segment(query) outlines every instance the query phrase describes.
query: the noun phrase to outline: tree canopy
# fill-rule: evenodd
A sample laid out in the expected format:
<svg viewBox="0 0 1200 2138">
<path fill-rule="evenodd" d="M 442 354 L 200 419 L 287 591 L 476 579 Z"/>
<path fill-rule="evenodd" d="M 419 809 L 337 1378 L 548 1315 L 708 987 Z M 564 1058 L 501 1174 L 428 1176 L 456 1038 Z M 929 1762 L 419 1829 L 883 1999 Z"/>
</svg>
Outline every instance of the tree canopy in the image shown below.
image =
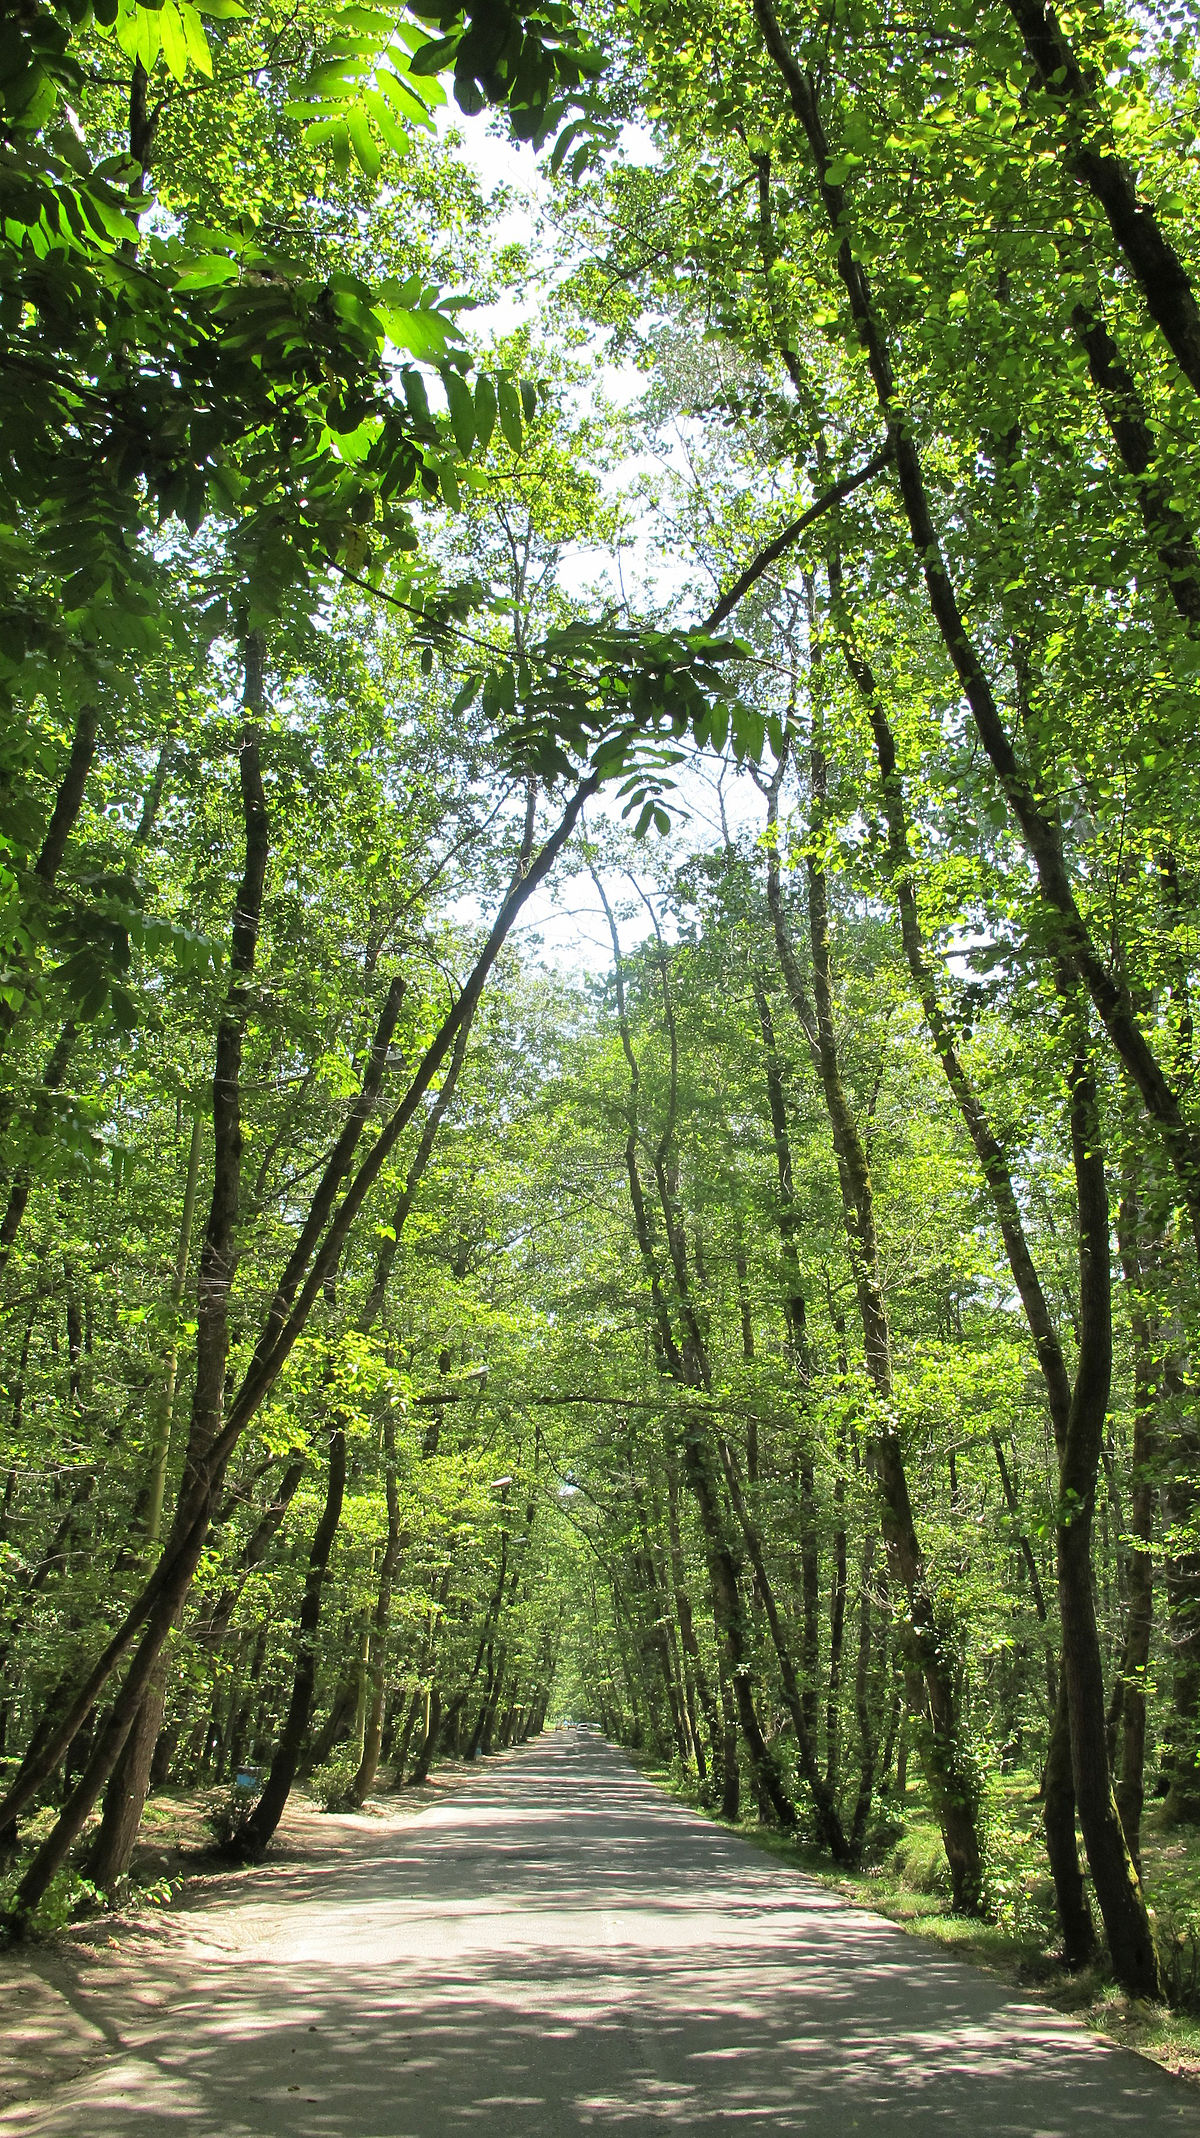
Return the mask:
<svg viewBox="0 0 1200 2138">
<path fill-rule="evenodd" d="M 1200 1820 L 1200 1430 L 1196 1416 L 1200 1147 L 1194 1003 L 1200 877 L 1197 22 L 1187 6 L 863 4 L 328 6 L 317 0 L 27 0 L 0 26 L 0 901 L 1 1750 L 12 1935 L 124 1890 L 149 1789 L 208 1789 L 225 1851 L 261 1855 L 297 1783 L 342 1806 L 585 1712 L 727 1819 L 749 1812 L 846 1867 L 872 1863 L 922 1820 L 953 1908 L 1023 1926 L 1077 1968 L 1100 1946 L 1126 1991 L 1179 1995 L 1200 1895 L 1159 1895 L 1155 1836 Z M 529 196 L 481 175 L 517 143 Z"/>
</svg>

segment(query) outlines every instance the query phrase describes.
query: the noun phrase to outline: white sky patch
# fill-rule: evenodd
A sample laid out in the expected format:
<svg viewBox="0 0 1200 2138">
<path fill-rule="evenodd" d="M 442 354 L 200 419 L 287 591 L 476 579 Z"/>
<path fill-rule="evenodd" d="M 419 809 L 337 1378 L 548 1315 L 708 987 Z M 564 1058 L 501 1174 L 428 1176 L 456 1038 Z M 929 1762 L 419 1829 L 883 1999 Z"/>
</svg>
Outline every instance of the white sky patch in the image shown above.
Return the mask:
<svg viewBox="0 0 1200 2138">
<path fill-rule="evenodd" d="M 632 506 L 623 540 L 613 549 L 582 543 L 565 550 L 558 565 L 558 584 L 583 606 L 630 605 L 636 610 L 676 610 L 676 622 L 687 624 L 680 600 L 696 582 L 693 561 L 665 554 L 650 502 L 638 503 L 638 483 L 651 487 L 669 471 L 687 472 L 683 435 L 654 453 L 639 449 L 619 459 L 603 480 L 608 497 Z M 698 847 L 712 847 L 762 830 L 764 803 L 748 772 L 729 765 L 721 783 L 725 823 L 717 793 L 717 760 L 698 757 L 677 770 L 677 788 L 666 795 L 678 827 L 667 841 L 651 831 L 630 864 L 647 891 Z M 485 199 L 497 202 L 490 238 L 497 250 L 513 243 L 536 250 L 538 212 L 550 202 L 550 185 L 533 148 L 517 141 L 487 112 L 468 119 L 452 103 L 435 113 L 439 138 L 456 137 L 456 151 L 477 176 Z M 586 868 L 572 869 L 567 860 L 556 872 L 557 882 L 534 893 L 512 935 L 525 957 L 535 956 L 562 973 L 598 976 L 612 967 L 609 927 Z M 528 325 L 535 333 L 554 284 L 551 273 L 533 274 L 525 288 L 469 313 L 471 332 L 486 341 Z M 603 353 L 608 334 L 597 330 L 595 379 L 576 392 L 580 417 L 600 398 L 618 412 L 632 409 L 646 390 L 649 375 L 632 361 L 606 362 Z M 631 950 L 651 932 L 651 920 L 624 873 L 605 870 L 601 876 L 618 921 L 623 949 Z M 650 132 L 629 124 L 622 131 L 621 152 L 633 164 L 650 165 L 661 160 Z M 594 838 L 621 826 L 622 802 L 615 789 L 590 804 L 589 821 Z M 488 926 L 492 917 L 475 898 L 466 895 L 452 903 L 451 914 L 464 926 Z"/>
</svg>

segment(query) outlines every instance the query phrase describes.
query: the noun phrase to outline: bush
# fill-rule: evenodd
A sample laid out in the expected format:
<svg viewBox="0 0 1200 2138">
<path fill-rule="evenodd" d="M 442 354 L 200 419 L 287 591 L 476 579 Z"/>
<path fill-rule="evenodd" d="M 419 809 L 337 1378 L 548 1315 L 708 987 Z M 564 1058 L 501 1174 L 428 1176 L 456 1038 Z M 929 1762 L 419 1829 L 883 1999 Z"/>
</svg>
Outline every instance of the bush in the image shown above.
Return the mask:
<svg viewBox="0 0 1200 2138">
<path fill-rule="evenodd" d="M 230 1789 L 222 1798 L 210 1806 L 204 1815 L 219 1850 L 226 1851 L 236 1849 L 255 1801 L 246 1792 Z"/>
<path fill-rule="evenodd" d="M 896 1840 L 883 1859 L 883 1867 L 913 1892 L 924 1895 L 947 1895 L 950 1890 L 950 1877 L 941 1836 L 936 1828 L 916 1827 Z"/>
<path fill-rule="evenodd" d="M 103 1912 L 109 1906 L 109 1895 L 84 1876 L 69 1868 L 60 1872 L 51 1883 L 32 1917 L 24 1924 L 24 1934 L 34 1940 L 56 1937 L 72 1921 L 79 1917 Z M 0 1889 L 0 1909 L 6 1910 L 14 1899 L 17 1881 L 15 1873 Z"/>
<path fill-rule="evenodd" d="M 351 1791 L 358 1769 L 358 1759 L 349 1754 L 343 1754 L 332 1758 L 312 1773 L 306 1784 L 307 1790 L 323 1811 L 331 1813 L 357 1808 L 352 1799 Z"/>
<path fill-rule="evenodd" d="M 878 1815 L 867 1829 L 863 1852 L 865 1861 L 872 1864 L 881 1864 L 888 1860 L 905 1834 L 905 1827 L 901 1818 L 888 1813 L 886 1807 L 881 1807 Z"/>
<path fill-rule="evenodd" d="M 1190 2013 L 1200 2013 L 1200 1913 L 1194 1907 L 1169 1907 L 1157 1911 L 1158 1940 L 1168 1999 L 1173 2007 Z"/>
</svg>

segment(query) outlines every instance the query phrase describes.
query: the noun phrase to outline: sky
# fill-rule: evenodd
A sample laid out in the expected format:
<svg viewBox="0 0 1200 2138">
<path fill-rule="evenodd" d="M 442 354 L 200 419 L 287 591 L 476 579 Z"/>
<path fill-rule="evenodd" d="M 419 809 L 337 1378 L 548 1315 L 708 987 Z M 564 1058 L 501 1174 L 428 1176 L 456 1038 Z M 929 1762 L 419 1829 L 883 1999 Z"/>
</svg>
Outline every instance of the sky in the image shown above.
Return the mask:
<svg viewBox="0 0 1200 2138">
<path fill-rule="evenodd" d="M 514 935 L 525 956 L 533 955 L 565 974 L 598 974 L 610 968 L 612 955 L 607 923 L 588 873 L 559 868 L 554 884 L 535 893 Z M 439 135 L 457 134 L 460 153 L 477 174 L 486 198 L 507 187 L 514 196 L 497 216 L 492 235 L 496 245 L 530 242 L 537 205 L 548 197 L 537 156 L 528 144 L 515 143 L 489 113 L 468 119 L 451 104 L 436 112 Z M 643 845 L 647 882 L 698 844 L 716 845 L 722 836 L 716 762 L 710 757 L 682 770 L 673 800 L 680 813 L 680 829 L 668 841 L 651 834 Z M 559 579 L 568 592 L 619 598 L 621 589 L 614 560 L 593 548 L 582 546 L 562 559 Z M 529 292 L 471 312 L 472 329 L 483 337 L 506 333 L 538 315 L 540 284 Z M 730 771 L 723 781 L 726 820 L 732 833 L 762 826 L 763 801 L 748 774 Z M 605 891 L 618 914 L 622 947 L 630 948 L 650 931 L 650 919 L 634 898 L 628 881 L 617 874 L 605 877 Z M 645 374 L 632 364 L 601 362 L 596 379 L 610 405 L 632 406 L 645 388 Z M 626 587 L 648 584 L 648 549 L 635 541 L 621 552 Z M 640 162 L 654 159 L 652 139 L 642 128 L 625 127 L 621 141 L 625 153 Z M 588 813 L 593 826 L 620 823 L 620 803 L 598 799 Z M 628 491 L 636 476 L 654 463 L 632 458 L 614 471 L 614 486 Z M 675 589 L 656 556 L 653 585 L 659 599 Z M 478 917 L 464 900 L 459 918 Z"/>
</svg>

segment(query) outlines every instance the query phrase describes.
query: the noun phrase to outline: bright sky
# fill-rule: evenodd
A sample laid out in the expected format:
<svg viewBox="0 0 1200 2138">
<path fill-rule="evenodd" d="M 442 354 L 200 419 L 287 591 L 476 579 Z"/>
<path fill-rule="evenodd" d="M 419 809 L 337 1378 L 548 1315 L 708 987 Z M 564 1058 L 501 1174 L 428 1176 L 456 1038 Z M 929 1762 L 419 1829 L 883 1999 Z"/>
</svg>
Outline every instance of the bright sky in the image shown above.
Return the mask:
<svg viewBox="0 0 1200 2138">
<path fill-rule="evenodd" d="M 612 964 L 607 924 L 588 873 L 560 870 L 558 884 L 535 894 L 515 935 L 526 955 L 533 952 L 563 972 L 602 972 Z M 439 135 L 457 134 L 463 159 L 476 171 L 487 198 L 506 187 L 516 196 L 497 218 L 492 235 L 497 246 L 530 240 L 537 204 L 548 196 L 535 153 L 528 145 L 515 143 L 487 113 L 468 119 L 451 104 L 437 113 Z M 682 771 L 674 803 L 684 805 L 688 822 L 668 841 L 651 833 L 643 846 L 646 885 L 694 846 L 720 843 L 722 832 L 716 761 L 709 757 Z M 582 545 L 562 559 L 561 582 L 569 592 L 620 595 L 620 584 L 613 558 Z M 722 784 L 726 822 L 732 834 L 763 824 L 763 800 L 748 775 L 727 767 Z M 510 296 L 470 314 L 472 327 L 483 336 L 505 333 L 539 313 L 537 292 L 524 297 Z M 605 879 L 605 890 L 619 916 L 622 943 L 628 947 L 648 934 L 650 923 L 644 910 L 626 911 L 635 902 L 628 881 L 617 875 Z M 618 407 L 631 406 L 645 388 L 645 375 L 632 364 L 601 364 L 597 378 L 607 400 Z M 645 586 L 652 573 L 647 546 L 635 542 L 622 551 L 621 567 L 626 587 Z M 621 146 L 636 161 L 651 161 L 655 153 L 648 133 L 626 126 Z M 597 801 L 590 810 L 591 825 L 620 822 L 620 804 Z M 659 599 L 670 596 L 672 576 L 657 555 L 653 567 L 653 589 Z M 616 487 L 626 487 L 652 463 L 641 459 L 622 465 L 613 476 Z"/>
</svg>

